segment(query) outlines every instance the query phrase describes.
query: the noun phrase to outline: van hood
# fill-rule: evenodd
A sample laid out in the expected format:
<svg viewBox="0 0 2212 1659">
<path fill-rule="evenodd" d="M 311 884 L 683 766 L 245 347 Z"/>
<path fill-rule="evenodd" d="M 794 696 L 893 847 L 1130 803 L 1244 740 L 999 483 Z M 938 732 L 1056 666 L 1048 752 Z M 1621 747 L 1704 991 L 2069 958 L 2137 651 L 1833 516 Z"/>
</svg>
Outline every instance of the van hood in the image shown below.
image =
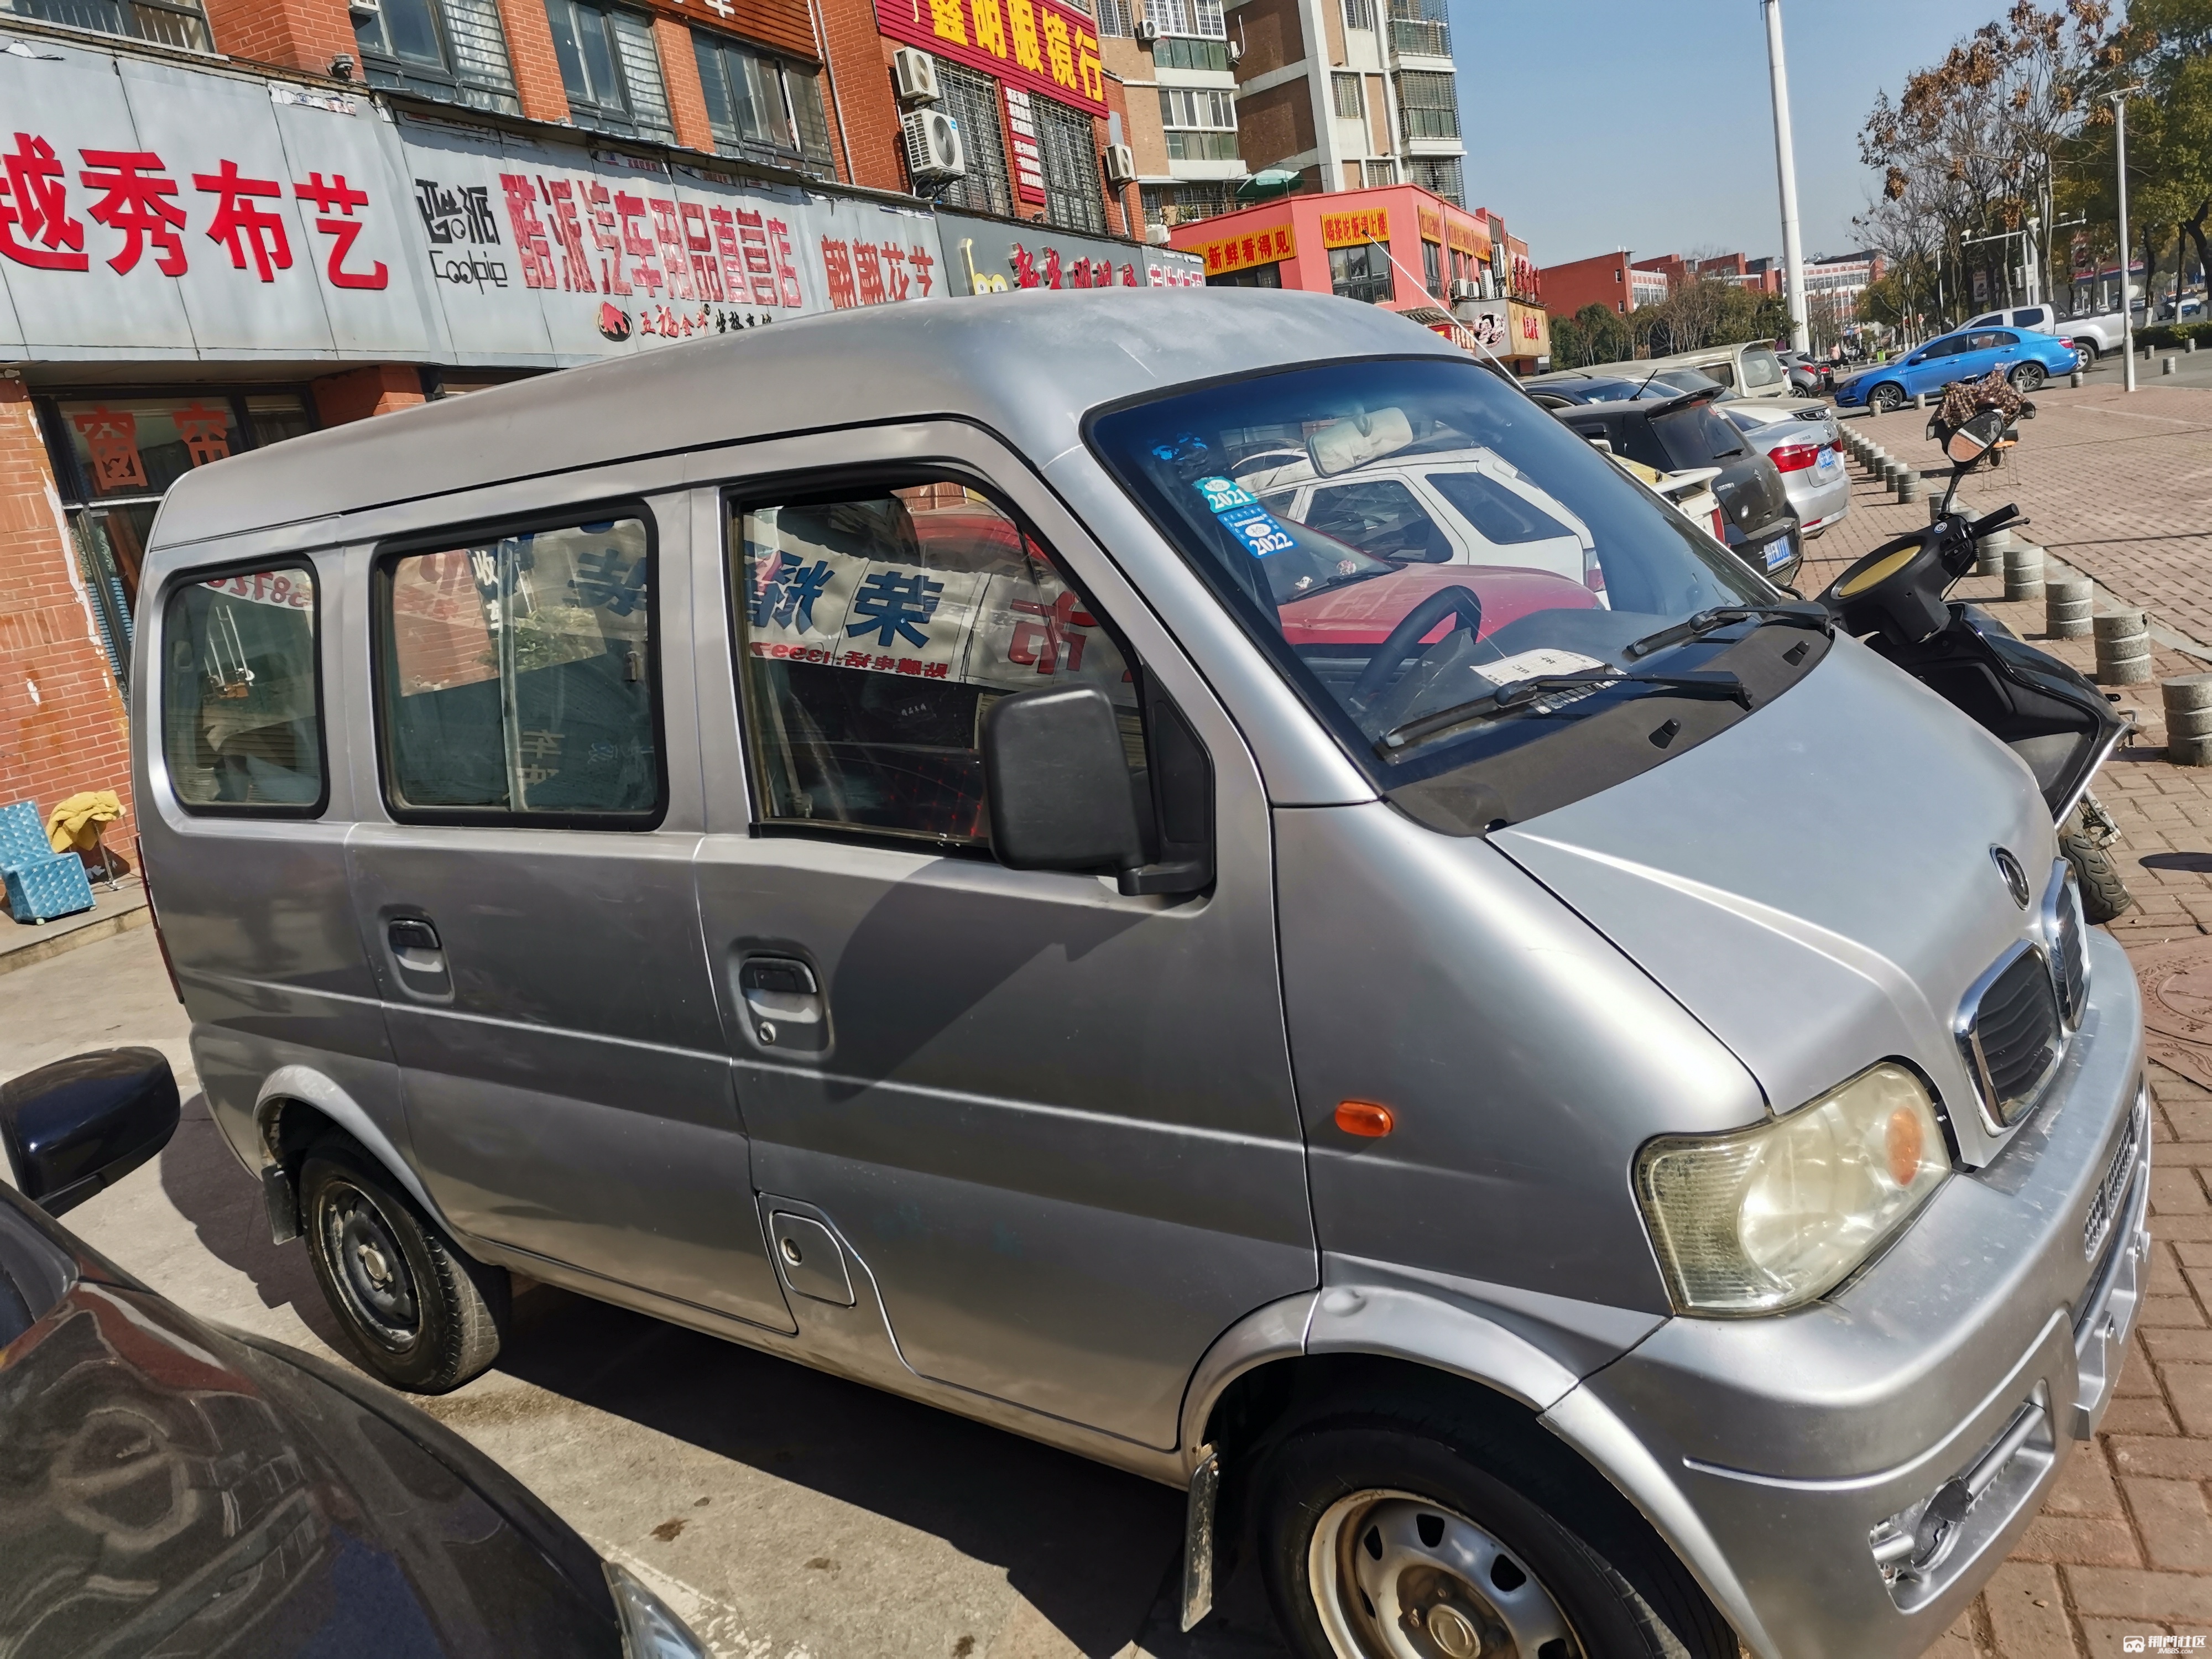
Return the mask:
<svg viewBox="0 0 2212 1659">
<path fill-rule="evenodd" d="M 1887 1056 L 1909 1060 L 1936 1085 L 1971 1165 L 1994 1154 L 1950 1022 L 1970 985 L 2015 940 L 2033 934 L 2037 906 L 2057 852 L 2051 823 L 2029 772 L 2001 743 L 1864 647 L 1840 635 L 1820 666 L 1772 704 L 1678 758 L 1597 794 L 1492 835 L 1491 842 L 1611 939 L 1735 1052 L 1759 1081 L 1774 1112 L 1788 1112 Z M 2015 903 L 1992 852 L 2002 846 L 2018 858 L 2034 890 L 2027 908 Z"/>
</svg>

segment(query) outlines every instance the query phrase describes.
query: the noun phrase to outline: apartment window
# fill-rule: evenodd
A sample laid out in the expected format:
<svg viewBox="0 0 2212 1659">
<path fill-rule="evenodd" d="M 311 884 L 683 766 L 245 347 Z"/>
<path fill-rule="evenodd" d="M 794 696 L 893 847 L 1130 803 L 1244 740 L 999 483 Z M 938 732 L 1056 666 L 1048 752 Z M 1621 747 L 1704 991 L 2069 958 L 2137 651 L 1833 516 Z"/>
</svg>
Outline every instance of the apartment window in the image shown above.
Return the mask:
<svg viewBox="0 0 2212 1659">
<path fill-rule="evenodd" d="M 796 168 L 826 179 L 834 175 L 817 75 L 814 70 L 769 58 L 720 36 L 695 30 L 692 40 L 712 133 L 718 153 Z"/>
<path fill-rule="evenodd" d="M 1232 161 L 1238 158 L 1234 94 L 1222 89 L 1173 88 L 1160 89 L 1158 94 L 1169 158 L 1172 161 Z"/>
<path fill-rule="evenodd" d="M 495 0 L 381 0 L 374 9 L 351 11 L 364 78 L 369 84 L 514 115 L 522 113 Z"/>
<path fill-rule="evenodd" d="M 1345 26 L 1348 28 L 1373 31 L 1376 26 L 1376 17 L 1372 0 L 1343 0 Z"/>
<path fill-rule="evenodd" d="M 1156 68 L 1197 70 L 1226 73 L 1230 66 L 1224 41 L 1179 37 L 1162 36 L 1152 46 L 1152 58 Z"/>
<path fill-rule="evenodd" d="M 1335 115 L 1348 118 L 1364 118 L 1366 112 L 1362 76 L 1356 74 L 1333 74 L 1331 79 Z"/>
<path fill-rule="evenodd" d="M 1455 156 L 1435 157 L 1406 157 L 1407 181 L 1425 188 L 1455 206 L 1465 207 L 1462 158 Z"/>
<path fill-rule="evenodd" d="M 1389 0 L 1392 48 L 1397 52 L 1449 58 L 1451 50 L 1445 0 Z"/>
<path fill-rule="evenodd" d="M 1399 72 L 1395 77 L 1403 134 L 1405 140 L 1456 138 L 1461 131 L 1454 73 L 1407 70 Z"/>
<path fill-rule="evenodd" d="M 1397 182 L 1394 163 L 1390 159 L 1368 160 L 1364 164 L 1364 183 L 1370 188 L 1389 185 Z"/>
<path fill-rule="evenodd" d="M 1333 292 L 1338 295 L 1370 302 L 1390 301 L 1395 296 L 1388 250 L 1370 241 L 1352 247 L 1330 249 L 1329 257 Z"/>
<path fill-rule="evenodd" d="M 936 197 L 941 203 L 1004 216 L 1012 215 L 1012 201 L 999 111 L 999 94 L 996 82 L 940 56 L 936 59 L 944 112 L 954 121 L 960 135 L 967 170 L 966 176 L 945 185 Z"/>
<path fill-rule="evenodd" d="M 544 0 L 572 119 L 579 125 L 672 143 L 674 135 L 650 21 L 641 15 L 579 0 Z"/>
<path fill-rule="evenodd" d="M 1140 185 L 1140 199 L 1146 224 L 1170 227 L 1235 211 L 1240 204 L 1233 199 L 1234 185 L 1227 182 Z"/>
<path fill-rule="evenodd" d="M 1095 146 L 1091 117 L 1040 95 L 1031 99 L 1044 174 L 1047 222 L 1066 229 L 1103 234 L 1106 225 L 1100 179 L 1100 164 Z"/>
<path fill-rule="evenodd" d="M 213 50 L 203 13 L 198 3 L 178 3 L 176 0 L 16 0 L 0 9 L 44 21 L 145 40 L 186 50 L 209 53 Z"/>
<path fill-rule="evenodd" d="M 1442 250 L 1439 245 L 1425 240 L 1421 244 L 1423 252 L 1425 285 L 1432 295 L 1440 295 L 1444 292 L 1442 265 Z"/>
<path fill-rule="evenodd" d="M 1225 23 L 1221 0 L 1143 0 L 1144 15 L 1154 24 L 1163 36 L 1190 36 L 1215 40 L 1225 40 Z"/>
<path fill-rule="evenodd" d="M 1125 39 L 1133 36 L 1136 9 L 1133 0 L 1099 0 L 1096 13 L 1099 34 Z"/>
</svg>

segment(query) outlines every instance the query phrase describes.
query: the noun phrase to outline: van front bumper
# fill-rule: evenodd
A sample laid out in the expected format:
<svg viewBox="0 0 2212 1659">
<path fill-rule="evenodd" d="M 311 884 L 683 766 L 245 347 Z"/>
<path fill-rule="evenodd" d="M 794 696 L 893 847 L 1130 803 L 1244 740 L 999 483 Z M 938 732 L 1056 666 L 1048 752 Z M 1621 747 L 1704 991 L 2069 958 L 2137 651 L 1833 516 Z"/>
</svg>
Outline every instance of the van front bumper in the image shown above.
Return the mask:
<svg viewBox="0 0 2212 1659">
<path fill-rule="evenodd" d="M 2093 1435 L 2109 1402 L 2147 1274 L 2151 1126 L 2137 988 L 2119 945 L 2092 933 L 2093 1004 L 2044 1100 L 1986 1168 L 1954 1177 L 1886 1254 L 1820 1304 L 1784 1316 L 1740 1320 L 1675 1318 L 1552 1407 L 1546 1422 L 1610 1473 L 1671 1541 L 1761 1659 L 1906 1659 L 1923 1653 L 1955 1620 L 2035 1515 L 2068 1455 Z"/>
</svg>

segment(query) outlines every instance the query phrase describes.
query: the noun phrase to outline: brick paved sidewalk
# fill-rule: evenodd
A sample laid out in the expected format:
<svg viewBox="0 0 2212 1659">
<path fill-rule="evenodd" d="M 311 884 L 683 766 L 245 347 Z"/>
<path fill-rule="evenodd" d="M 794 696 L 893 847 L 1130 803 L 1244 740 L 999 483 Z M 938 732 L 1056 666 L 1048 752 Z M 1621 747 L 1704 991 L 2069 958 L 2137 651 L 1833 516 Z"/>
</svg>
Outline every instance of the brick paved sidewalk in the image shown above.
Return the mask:
<svg viewBox="0 0 2212 1659">
<path fill-rule="evenodd" d="M 2118 1659 L 2126 1636 L 2200 1636 L 2212 1642 L 2212 1092 L 2154 1064 L 2153 1260 L 2144 1308 L 2102 1430 L 2094 1445 L 2079 1449 L 2036 1522 L 1967 1614 L 1930 1651 L 1941 1659 Z M 2036 520 L 2027 536 L 2039 543 L 2075 540 L 2058 555 L 2108 587 L 2151 608 L 2202 641 L 2212 637 L 2212 392 L 2179 393 L 2151 407 L 2205 422 L 2186 447 L 2158 436 L 2132 447 L 2081 439 L 2046 459 L 2033 452 L 2042 440 L 2099 430 L 2088 411 L 2066 418 L 2061 400 L 2096 392 L 2039 393 L 2039 421 L 2026 429 L 2027 460 L 1975 476 L 1963 489 L 1984 512 L 2015 499 Z M 2109 929 L 2131 950 L 2212 932 L 2212 769 L 2179 769 L 2165 762 L 2157 686 L 2116 688 L 2143 729 L 2108 762 L 2094 787 L 2123 830 L 2122 866 L 2138 905 Z M 1826 586 L 1851 558 L 1928 520 L 1924 502 L 1897 506 L 1854 465 L 1852 515 L 1812 545 L 1798 586 L 1808 595 Z M 2040 605 L 2003 603 L 1997 579 L 1967 578 L 1954 592 L 1986 605 L 2018 633 L 2088 672 L 2094 665 L 2092 641 L 2044 640 Z M 1935 449 L 1920 434 L 1926 416 L 1908 410 L 1869 426 L 1894 455 L 1934 465 Z M 2112 538 L 2155 522 L 2207 532 L 2128 565 Z M 2161 648 L 2153 653 L 2158 677 L 2212 671 L 2212 663 Z M 2203 592 L 2203 617 L 2155 597 Z M 2130 501 L 2111 505 L 2114 478 L 2133 478 Z M 2183 546 L 2194 547 L 2195 586 L 2185 588 Z M 2146 868 L 2141 860 L 2160 855 L 2177 867 Z"/>
</svg>

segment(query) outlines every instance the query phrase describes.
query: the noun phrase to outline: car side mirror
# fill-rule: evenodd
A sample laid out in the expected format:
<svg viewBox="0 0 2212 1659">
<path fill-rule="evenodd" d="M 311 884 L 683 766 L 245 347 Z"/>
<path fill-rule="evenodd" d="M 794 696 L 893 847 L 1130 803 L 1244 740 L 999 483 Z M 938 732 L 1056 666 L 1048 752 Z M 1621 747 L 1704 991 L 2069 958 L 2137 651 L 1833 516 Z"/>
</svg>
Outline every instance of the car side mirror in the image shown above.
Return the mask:
<svg viewBox="0 0 2212 1659">
<path fill-rule="evenodd" d="M 151 1048 L 136 1047 L 88 1052 L 28 1072 L 0 1086 L 0 1135 L 18 1190 L 51 1215 L 58 1216 L 113 1183 L 158 1153 L 171 1138 L 179 1120 L 179 1091 L 167 1058 Z"/>
<path fill-rule="evenodd" d="M 1132 870 L 1143 864 L 1146 856 L 1129 769 L 1115 713 L 1105 694 L 1093 686 L 1018 692 L 995 702 L 983 714 L 981 745 L 994 854 L 1007 868 L 1091 872 Z"/>
</svg>

